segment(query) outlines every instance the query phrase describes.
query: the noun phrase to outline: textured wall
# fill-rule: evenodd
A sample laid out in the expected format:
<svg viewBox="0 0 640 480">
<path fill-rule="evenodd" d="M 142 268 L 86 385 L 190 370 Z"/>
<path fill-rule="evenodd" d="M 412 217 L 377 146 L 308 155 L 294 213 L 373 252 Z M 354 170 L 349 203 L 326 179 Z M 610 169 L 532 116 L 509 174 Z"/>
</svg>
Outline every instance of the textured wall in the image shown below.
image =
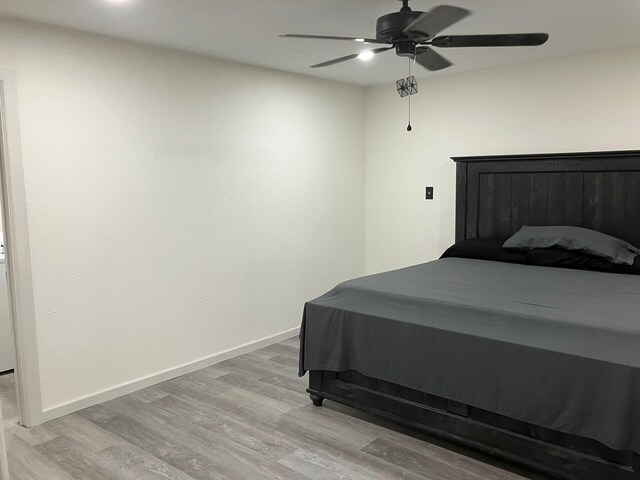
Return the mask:
<svg viewBox="0 0 640 480">
<path fill-rule="evenodd" d="M 359 88 L 7 19 L 0 21 L 0 65 L 17 68 L 21 123 L 43 404 L 47 408 L 293 328 L 300 323 L 303 302 L 326 291 L 338 282 L 364 273 L 364 91 Z"/>
<path fill-rule="evenodd" d="M 406 132 L 407 103 L 399 99 L 392 84 L 370 89 L 367 94 L 366 235 L 366 269 L 372 273 L 436 259 L 454 240 L 455 196 L 455 168 L 450 156 L 605 150 L 640 149 L 640 48 L 615 51 L 444 77 L 420 81 L 420 92 L 413 100 L 413 133 Z M 425 201 L 425 186 L 435 186 L 435 200 Z"/>
</svg>

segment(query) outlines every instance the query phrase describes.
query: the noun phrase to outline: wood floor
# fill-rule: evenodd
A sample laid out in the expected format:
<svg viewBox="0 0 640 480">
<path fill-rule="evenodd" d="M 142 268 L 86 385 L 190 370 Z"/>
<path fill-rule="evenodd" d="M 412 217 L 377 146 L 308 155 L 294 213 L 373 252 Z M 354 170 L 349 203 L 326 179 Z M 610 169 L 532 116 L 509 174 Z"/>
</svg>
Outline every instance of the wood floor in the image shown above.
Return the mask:
<svg viewBox="0 0 640 480">
<path fill-rule="evenodd" d="M 281 343 L 76 413 L 32 429 L 26 429 L 16 424 L 16 405 L 13 375 L 0 376 L 0 395 L 4 411 L 12 480 L 126 480 L 171 479 L 175 480 L 268 479 L 358 479 L 375 480 L 404 479 L 459 480 L 539 478 L 504 465 L 484 463 L 484 458 L 424 436 L 417 435 L 387 424 L 367 415 L 327 401 L 322 408 L 313 407 L 305 391 L 307 378 L 297 378 L 297 339 L 291 339 Z"/>
</svg>

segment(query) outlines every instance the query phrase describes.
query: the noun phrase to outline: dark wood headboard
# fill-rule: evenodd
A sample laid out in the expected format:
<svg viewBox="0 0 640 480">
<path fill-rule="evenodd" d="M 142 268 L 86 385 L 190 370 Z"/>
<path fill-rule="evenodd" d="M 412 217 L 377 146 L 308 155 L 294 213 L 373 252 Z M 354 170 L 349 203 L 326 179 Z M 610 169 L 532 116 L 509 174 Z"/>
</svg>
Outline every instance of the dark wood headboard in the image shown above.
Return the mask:
<svg viewBox="0 0 640 480">
<path fill-rule="evenodd" d="M 601 152 L 471 157 L 454 157 L 457 167 L 456 241 L 471 238 L 506 238 L 517 231 L 522 225 L 568 225 L 585 227 L 612 235 L 640 246 L 640 151 L 623 151 L 619 152 Z"/>
</svg>

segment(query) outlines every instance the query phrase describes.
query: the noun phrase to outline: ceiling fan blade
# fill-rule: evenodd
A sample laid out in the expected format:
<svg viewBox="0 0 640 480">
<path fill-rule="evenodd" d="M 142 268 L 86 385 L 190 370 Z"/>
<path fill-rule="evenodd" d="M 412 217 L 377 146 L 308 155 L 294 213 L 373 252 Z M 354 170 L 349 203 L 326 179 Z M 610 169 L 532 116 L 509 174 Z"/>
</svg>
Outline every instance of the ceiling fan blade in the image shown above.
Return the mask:
<svg viewBox="0 0 640 480">
<path fill-rule="evenodd" d="M 324 67 L 351 60 L 357 58 L 359 54 L 354 54 L 342 57 L 321 63 L 313 65 L 309 68 L 317 68 Z"/>
<path fill-rule="evenodd" d="M 453 65 L 450 61 L 429 47 L 420 47 L 416 49 L 416 62 L 425 68 L 431 71 L 438 71 L 449 67 Z"/>
<path fill-rule="evenodd" d="M 466 17 L 472 13 L 468 10 L 457 7 L 442 5 L 435 8 L 428 12 L 426 12 L 421 15 L 404 29 L 403 33 L 408 35 L 412 32 L 419 32 L 426 35 L 430 38 Z"/>
<path fill-rule="evenodd" d="M 356 54 L 353 54 L 342 57 L 311 66 L 311 68 L 315 68 L 324 67 L 351 60 L 356 58 L 361 54 L 360 53 Z M 392 47 L 383 47 L 371 50 L 374 55 L 390 50 L 395 47 L 391 46 Z"/>
<path fill-rule="evenodd" d="M 474 47 L 503 47 L 526 46 L 538 46 L 544 44 L 549 39 L 549 35 L 545 33 L 532 33 L 528 34 L 512 34 L 480 35 L 444 36 L 434 38 L 431 43 L 434 47 L 445 48 Z"/>
<path fill-rule="evenodd" d="M 375 39 L 360 37 L 351 37 L 331 36 L 315 35 L 293 34 L 284 34 L 279 37 L 288 38 L 315 39 L 330 40 L 353 41 L 361 43 L 370 44 L 377 44 L 388 43 L 386 42 L 380 42 Z"/>
</svg>

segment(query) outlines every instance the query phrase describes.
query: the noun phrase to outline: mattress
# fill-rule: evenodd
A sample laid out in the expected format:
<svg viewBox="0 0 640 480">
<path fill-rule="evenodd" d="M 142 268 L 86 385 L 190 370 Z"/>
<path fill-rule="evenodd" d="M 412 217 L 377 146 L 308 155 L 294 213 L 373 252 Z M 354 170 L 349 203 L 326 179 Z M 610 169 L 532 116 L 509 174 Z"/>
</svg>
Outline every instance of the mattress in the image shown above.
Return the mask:
<svg viewBox="0 0 640 480">
<path fill-rule="evenodd" d="M 444 397 L 536 425 L 597 440 L 614 449 L 640 451 L 640 276 L 551 268 L 458 258 L 447 258 L 421 265 L 344 282 L 329 292 L 305 305 L 301 331 L 300 376 L 309 370 L 357 371 L 365 375 Z"/>
</svg>

